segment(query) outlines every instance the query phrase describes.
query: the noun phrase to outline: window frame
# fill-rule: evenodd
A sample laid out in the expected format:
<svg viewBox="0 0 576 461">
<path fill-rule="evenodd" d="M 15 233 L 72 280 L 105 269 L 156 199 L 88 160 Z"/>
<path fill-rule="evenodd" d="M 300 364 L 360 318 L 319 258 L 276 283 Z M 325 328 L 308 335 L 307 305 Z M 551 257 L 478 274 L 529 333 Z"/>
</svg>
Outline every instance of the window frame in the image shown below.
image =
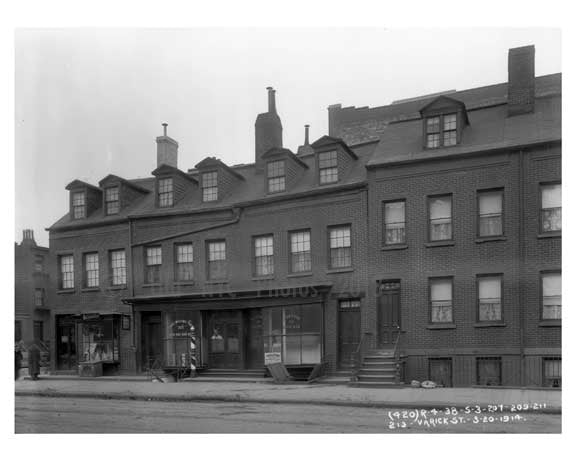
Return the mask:
<svg viewBox="0 0 576 461">
<path fill-rule="evenodd" d="M 34 290 L 34 306 L 37 307 L 44 307 L 45 305 L 45 289 L 43 288 L 36 287 Z"/>
<path fill-rule="evenodd" d="M 312 272 L 313 268 L 312 261 L 312 233 L 310 228 L 306 228 L 302 229 L 293 230 L 288 232 L 288 244 L 289 266 L 289 274 L 304 274 Z M 309 249 L 307 253 L 309 254 L 309 266 L 306 270 L 296 271 L 294 269 L 294 254 L 305 254 L 307 251 L 303 251 L 294 253 L 292 250 L 292 240 L 293 236 L 301 233 L 307 233 L 308 237 Z"/>
<path fill-rule="evenodd" d="M 428 230 L 427 234 L 428 242 L 433 244 L 438 243 L 454 242 L 454 206 L 453 193 L 446 193 L 440 194 L 428 195 L 426 200 L 427 222 L 427 226 Z M 449 196 L 450 202 L 450 226 L 451 232 L 450 238 L 447 239 L 435 240 L 432 239 L 431 204 L 432 200 L 440 198 L 448 198 Z"/>
<path fill-rule="evenodd" d="M 554 209 L 552 208 L 543 208 L 542 205 L 543 193 L 543 189 L 550 186 L 560 186 L 560 190 L 562 190 L 562 185 L 561 181 L 552 181 L 548 182 L 543 182 L 539 183 L 538 207 L 539 211 L 539 218 L 538 230 L 540 234 L 545 235 L 561 235 L 563 229 L 555 230 L 545 231 L 543 227 L 543 211 L 545 210 Z M 560 209 L 562 214 L 562 203 Z M 560 221 L 561 225 L 562 227 L 562 221 Z"/>
<path fill-rule="evenodd" d="M 475 358 L 476 366 L 476 385 L 480 386 L 493 387 L 501 387 L 503 384 L 503 378 L 502 357 L 500 356 L 478 356 Z M 479 372 L 481 367 L 479 366 L 482 361 L 493 361 L 498 363 L 499 371 L 499 383 L 493 386 L 486 384 L 480 384 L 480 376 Z"/>
<path fill-rule="evenodd" d="M 253 277 L 273 277 L 275 274 L 275 263 L 274 240 L 274 233 L 270 233 L 266 234 L 257 235 L 252 237 L 252 273 Z M 269 237 L 271 240 L 272 255 L 256 256 L 256 243 L 258 239 L 264 239 Z M 258 258 L 266 258 L 270 257 L 272 262 L 271 267 L 272 269 L 270 273 L 266 274 L 258 274 Z"/>
<path fill-rule="evenodd" d="M 453 382 L 454 373 L 453 358 L 445 356 L 435 357 L 428 357 L 428 376 L 430 380 L 433 380 L 432 371 L 432 364 L 435 363 L 445 362 L 449 363 L 450 367 L 450 374 L 449 378 L 450 384 L 449 386 L 444 385 L 444 387 L 448 387 L 450 388 L 454 387 Z"/>
<path fill-rule="evenodd" d="M 35 254 L 34 257 L 34 273 L 40 273 L 40 274 L 45 272 L 45 265 L 46 259 L 44 255 L 40 254 Z"/>
<path fill-rule="evenodd" d="M 82 281 L 82 287 L 85 289 L 96 289 L 100 287 L 100 259 L 98 251 L 90 251 L 83 253 L 82 258 L 82 272 L 83 276 Z M 88 270 L 88 258 L 96 255 L 96 268 Z M 89 285 L 90 278 L 89 272 L 96 272 L 96 285 Z"/>
<path fill-rule="evenodd" d="M 476 322 L 484 324 L 500 324 L 504 322 L 504 275 L 503 273 L 483 273 L 476 275 Z M 500 284 L 500 319 L 496 320 L 480 320 L 480 282 L 482 278 L 495 278 L 499 278 Z"/>
<path fill-rule="evenodd" d="M 195 279 L 195 270 L 194 246 L 193 242 L 174 242 L 174 281 L 178 283 L 193 283 Z M 185 254 L 191 254 L 191 261 L 180 262 L 179 259 L 179 251 L 178 251 L 180 247 L 191 247 L 191 252 Z M 190 278 L 181 278 L 179 269 L 181 265 L 189 265 L 190 271 L 189 269 Z"/>
<path fill-rule="evenodd" d="M 424 116 L 423 123 L 423 132 L 424 130 L 423 142 L 425 149 L 436 149 L 452 147 L 460 144 L 461 140 L 460 136 L 461 126 L 462 123 L 459 111 L 450 111 L 438 113 L 432 113 Z M 455 129 L 449 130 L 445 129 L 445 117 L 449 116 L 455 116 Z M 435 118 L 439 118 L 438 131 L 428 131 L 428 121 Z M 445 144 L 445 134 L 455 132 L 455 144 Z M 438 146 L 429 146 L 428 139 L 428 135 L 438 135 Z"/>
<path fill-rule="evenodd" d="M 106 216 L 114 215 L 119 214 L 121 206 L 120 205 L 120 185 L 112 185 L 104 189 L 104 211 Z M 115 190 L 116 190 L 116 200 L 110 200 L 108 196 L 109 192 Z M 110 212 L 110 204 L 116 204 L 116 208 L 114 212 Z"/>
<path fill-rule="evenodd" d="M 476 232 L 477 238 L 482 239 L 488 239 L 492 238 L 503 237 L 506 235 L 505 228 L 505 189 L 503 187 L 499 188 L 481 189 L 476 191 Z M 501 197 L 501 208 L 500 212 L 501 228 L 501 234 L 483 235 L 480 232 L 481 226 L 480 203 L 480 198 L 482 194 L 497 193 L 495 192 L 499 192 Z"/>
<path fill-rule="evenodd" d="M 339 154 L 337 149 L 331 149 L 320 152 L 319 151 L 317 155 L 318 179 L 318 184 L 322 186 L 327 185 L 335 184 L 340 181 Z M 335 157 L 335 164 L 328 167 L 321 167 L 321 163 L 325 161 L 321 159 L 321 155 L 331 154 L 333 153 Z M 322 172 L 328 170 L 333 170 L 336 169 L 336 179 L 328 182 L 322 180 Z"/>
<path fill-rule="evenodd" d="M 87 215 L 87 194 L 86 190 L 80 189 L 82 190 L 75 190 L 71 191 L 70 198 L 71 218 L 74 220 L 86 219 Z M 78 205 L 75 202 L 75 196 L 82 196 L 82 204 Z M 81 216 L 76 216 L 76 210 L 82 210 Z"/>
<path fill-rule="evenodd" d="M 166 176 L 164 177 L 159 177 L 157 180 L 157 204 L 159 208 L 169 208 L 173 207 L 175 202 L 174 191 L 174 178 L 170 176 Z M 171 186 L 169 190 L 162 190 L 162 184 L 166 181 L 170 181 L 170 186 Z M 169 198 L 164 204 L 162 197 L 165 196 Z"/>
<path fill-rule="evenodd" d="M 278 193 L 286 191 L 286 160 L 282 159 L 274 160 L 268 161 L 266 166 L 267 182 L 267 193 L 272 194 Z M 283 178 L 283 188 L 275 190 L 271 190 L 270 181 L 276 179 L 280 179 L 278 178 Z M 283 175 L 277 174 L 276 173 L 273 177 L 270 173 L 270 169 L 271 165 L 276 164 L 282 164 Z"/>
<path fill-rule="evenodd" d="M 562 356 L 546 356 L 542 358 L 542 386 L 548 388 L 557 388 L 562 389 Z M 560 369 L 560 373 L 559 377 L 554 377 L 548 378 L 546 375 L 546 362 L 559 362 Z M 551 386 L 546 382 L 549 380 L 553 380 L 555 379 L 559 379 L 559 387 Z"/>
<path fill-rule="evenodd" d="M 327 226 L 328 254 L 328 270 L 334 270 L 349 269 L 353 267 L 353 261 L 352 226 L 351 223 L 343 224 Z M 332 248 L 332 243 L 331 232 L 339 229 L 348 229 L 349 234 L 350 247 L 340 247 Z M 334 266 L 332 259 L 332 250 L 339 249 L 342 248 L 349 248 L 349 254 L 350 264 L 346 266 Z"/>
<path fill-rule="evenodd" d="M 454 276 L 433 276 L 428 278 L 428 296 L 429 316 L 428 320 L 430 325 L 451 325 L 455 324 L 454 313 Z M 439 322 L 433 320 L 433 308 L 432 304 L 434 300 L 432 298 L 432 282 L 440 280 L 449 280 L 451 284 L 451 321 L 445 321 Z M 444 300 L 436 300 L 439 301 L 446 301 Z"/>
<path fill-rule="evenodd" d="M 399 246 L 403 246 L 407 244 L 407 232 L 406 208 L 406 198 L 398 199 L 382 201 L 382 233 L 383 231 L 382 240 L 382 244 L 387 247 Z M 392 243 L 388 243 L 386 240 L 386 205 L 393 203 L 404 203 L 404 222 L 403 220 L 404 228 L 404 237 L 402 242 Z"/>
<path fill-rule="evenodd" d="M 75 277 L 75 266 L 74 255 L 71 253 L 67 253 L 58 255 L 58 287 L 60 291 L 70 291 L 75 289 L 76 282 Z M 66 258 L 70 258 L 71 264 L 70 263 L 71 271 L 69 272 L 63 272 L 63 260 Z M 65 287 L 64 284 L 65 279 L 64 274 L 67 273 L 71 274 L 71 286 Z"/>
<path fill-rule="evenodd" d="M 128 276 L 127 271 L 128 271 L 127 264 L 127 257 L 125 249 L 113 249 L 108 251 L 109 271 L 109 282 L 110 286 L 115 287 L 125 287 L 127 284 L 127 280 Z M 113 260 L 114 262 L 113 255 L 115 253 L 120 253 L 121 251 L 124 255 L 124 264 L 123 268 L 124 272 L 123 278 L 124 282 L 119 284 L 114 284 L 114 271 Z M 119 267 L 115 269 L 120 269 Z"/>
<path fill-rule="evenodd" d="M 161 284 L 162 278 L 162 272 L 161 268 L 163 263 L 163 249 L 161 245 L 153 245 L 149 246 L 144 246 L 144 285 L 157 285 Z M 148 249 L 159 249 L 160 262 L 156 264 L 148 264 Z M 150 280 L 150 274 L 157 273 L 157 278 L 155 275 L 154 280 Z"/>
<path fill-rule="evenodd" d="M 206 281 L 226 281 L 229 275 L 228 270 L 228 255 L 227 240 L 222 238 L 218 239 L 214 239 L 206 240 L 205 246 L 206 258 Z M 224 259 L 212 260 L 210 258 L 210 245 L 214 243 L 224 243 Z M 217 261 L 224 261 L 224 268 L 222 277 L 215 278 L 211 276 L 210 265 Z"/>
<path fill-rule="evenodd" d="M 539 305 L 539 318 L 541 322 L 562 322 L 562 314 L 561 314 L 560 318 L 543 318 L 544 308 L 544 293 L 543 280 L 546 275 L 559 275 L 562 279 L 562 272 L 561 268 L 556 270 L 548 270 L 540 271 L 539 276 Z M 560 304 L 560 309 L 562 313 L 562 311 L 562 304 Z M 560 294 L 560 298 L 562 298 L 562 291 Z"/>
<path fill-rule="evenodd" d="M 218 170 L 213 170 L 209 171 L 205 171 L 201 173 L 201 184 L 202 202 L 204 203 L 215 202 L 219 200 L 219 174 Z M 215 174 L 214 181 L 214 185 L 206 186 L 206 176 Z M 208 190 L 215 190 L 215 197 L 208 200 L 206 198 L 206 194 Z"/>
</svg>

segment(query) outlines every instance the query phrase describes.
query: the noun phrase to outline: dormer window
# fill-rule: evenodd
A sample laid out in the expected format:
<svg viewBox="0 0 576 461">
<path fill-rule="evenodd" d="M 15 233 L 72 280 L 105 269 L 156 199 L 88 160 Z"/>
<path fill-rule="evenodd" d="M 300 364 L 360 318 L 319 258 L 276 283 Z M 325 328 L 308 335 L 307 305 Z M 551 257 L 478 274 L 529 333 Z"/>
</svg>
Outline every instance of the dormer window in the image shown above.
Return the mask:
<svg viewBox="0 0 576 461">
<path fill-rule="evenodd" d="M 268 162 L 267 166 L 268 184 L 268 192 L 271 193 L 284 191 L 286 187 L 285 163 L 282 159 L 278 161 L 274 161 Z"/>
<path fill-rule="evenodd" d="M 72 211 L 74 219 L 81 219 L 86 217 L 86 199 L 85 192 L 76 192 L 72 194 Z"/>
<path fill-rule="evenodd" d="M 158 180 L 158 207 L 172 207 L 174 203 L 173 182 L 173 178 L 163 178 Z"/>
<path fill-rule="evenodd" d="M 318 157 L 319 173 L 319 184 L 329 184 L 334 183 L 338 181 L 338 174 L 337 153 L 336 151 L 320 152 Z"/>
<path fill-rule="evenodd" d="M 453 113 L 426 118 L 426 148 L 435 148 L 452 146 L 457 144 L 457 114 Z"/>
<path fill-rule="evenodd" d="M 218 197 L 218 173 L 215 171 L 202 174 L 202 198 L 203 202 L 217 201 Z"/>
<path fill-rule="evenodd" d="M 119 193 L 119 186 L 111 187 L 105 189 L 105 209 L 106 215 L 110 215 L 117 214 L 120 208 Z"/>
</svg>

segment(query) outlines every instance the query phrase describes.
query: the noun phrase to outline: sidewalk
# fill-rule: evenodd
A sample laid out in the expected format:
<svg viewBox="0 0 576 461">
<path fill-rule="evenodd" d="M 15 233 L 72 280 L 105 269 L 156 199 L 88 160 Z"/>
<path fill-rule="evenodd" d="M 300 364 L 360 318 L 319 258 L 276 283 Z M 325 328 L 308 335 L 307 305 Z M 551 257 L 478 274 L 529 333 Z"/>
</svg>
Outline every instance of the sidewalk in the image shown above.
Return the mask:
<svg viewBox="0 0 576 461">
<path fill-rule="evenodd" d="M 530 404 L 531 410 L 540 412 L 561 413 L 561 390 L 519 389 L 454 388 L 423 389 L 410 387 L 385 389 L 377 388 L 357 388 L 344 385 L 314 384 L 281 384 L 252 382 L 202 382 L 193 380 L 175 383 L 163 383 L 151 382 L 142 376 L 125 376 L 98 378 L 87 378 L 52 376 L 45 376 L 37 381 L 19 380 L 15 383 L 16 396 L 33 396 L 175 401 L 215 401 L 238 402 L 279 403 L 395 408 L 432 408 L 443 409 L 448 406 L 462 408 L 469 405 L 503 405 L 509 409 L 511 405 Z"/>
</svg>

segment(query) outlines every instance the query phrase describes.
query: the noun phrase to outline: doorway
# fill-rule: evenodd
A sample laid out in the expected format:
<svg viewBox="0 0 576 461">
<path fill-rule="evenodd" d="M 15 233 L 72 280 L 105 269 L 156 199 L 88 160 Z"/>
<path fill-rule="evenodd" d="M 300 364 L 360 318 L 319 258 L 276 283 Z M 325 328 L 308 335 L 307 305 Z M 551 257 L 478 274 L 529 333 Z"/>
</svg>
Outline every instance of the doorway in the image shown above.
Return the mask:
<svg viewBox="0 0 576 461">
<path fill-rule="evenodd" d="M 57 336 L 56 340 L 56 354 L 57 370 L 76 370 L 77 366 L 76 328 L 76 324 L 72 318 L 58 317 L 56 321 L 57 326 L 56 331 Z"/>
<path fill-rule="evenodd" d="M 351 368 L 354 364 L 354 355 L 358 347 L 360 340 L 360 300 L 342 300 L 339 302 L 338 317 L 338 368 Z"/>
<path fill-rule="evenodd" d="M 157 366 L 162 363 L 161 323 L 161 312 L 143 312 L 141 315 L 141 332 L 142 354 L 141 361 L 143 370 L 147 370 L 151 367 L 153 367 L 155 362 L 158 362 Z"/>
<path fill-rule="evenodd" d="M 214 311 L 209 313 L 207 336 L 208 344 L 208 360 L 210 368 L 228 368 L 232 369 L 243 368 L 243 349 L 241 346 L 243 342 L 242 322 L 241 311 Z"/>
<path fill-rule="evenodd" d="M 396 281 L 387 281 L 381 283 L 379 288 L 378 305 L 378 325 L 379 347 L 384 348 L 389 348 L 394 346 L 399 331 L 400 323 L 400 282 Z"/>
</svg>

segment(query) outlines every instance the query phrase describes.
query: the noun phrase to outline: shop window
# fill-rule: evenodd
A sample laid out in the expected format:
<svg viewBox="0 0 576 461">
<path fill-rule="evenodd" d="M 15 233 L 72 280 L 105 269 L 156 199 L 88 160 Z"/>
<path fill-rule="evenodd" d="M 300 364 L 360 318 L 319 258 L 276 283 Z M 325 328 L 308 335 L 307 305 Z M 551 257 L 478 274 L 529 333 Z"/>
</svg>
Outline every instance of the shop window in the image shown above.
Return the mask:
<svg viewBox="0 0 576 461">
<path fill-rule="evenodd" d="M 88 362 L 102 361 L 111 362 L 119 360 L 119 319 L 110 316 L 110 318 L 100 319 L 80 322 L 80 341 L 81 361 Z"/>
<path fill-rule="evenodd" d="M 350 226 L 333 227 L 329 231 L 330 261 L 330 268 L 343 268 L 352 266 L 351 259 L 351 230 Z"/>
<path fill-rule="evenodd" d="M 121 286 L 126 285 L 126 261 L 125 250 L 114 250 L 110 252 L 110 266 L 111 274 L 110 272 L 112 286 Z"/>
<path fill-rule="evenodd" d="M 105 189 L 105 209 L 106 215 L 110 215 L 117 214 L 120 208 L 119 191 L 119 186 L 111 187 Z"/>
<path fill-rule="evenodd" d="M 36 307 L 40 307 L 44 306 L 44 289 L 42 288 L 36 288 L 34 292 L 34 304 Z"/>
<path fill-rule="evenodd" d="M 262 309 L 263 324 L 263 330 L 264 352 L 280 353 L 284 364 L 289 365 L 314 364 L 321 362 L 321 332 L 322 314 L 320 305 L 299 305 L 277 308 Z"/>
<path fill-rule="evenodd" d="M 162 249 L 159 245 L 155 247 L 150 247 L 146 248 L 146 255 L 145 278 L 145 284 L 151 284 L 160 283 L 161 278 L 160 274 L 162 262 Z"/>
<path fill-rule="evenodd" d="M 453 322 L 453 318 L 452 314 L 453 310 L 453 278 L 432 278 L 430 281 L 430 300 L 431 322 L 434 323 L 449 323 Z"/>
<path fill-rule="evenodd" d="M 158 180 L 158 207 L 172 207 L 174 203 L 173 178 L 163 178 Z"/>
<path fill-rule="evenodd" d="M 254 247 L 254 276 L 265 276 L 274 274 L 274 260 L 273 235 L 263 236 L 255 237 L 253 241 Z"/>
<path fill-rule="evenodd" d="M 304 231 L 299 231 L 290 233 L 290 270 L 292 273 L 305 272 L 309 272 L 311 269 L 311 258 L 310 235 L 309 229 Z"/>
<path fill-rule="evenodd" d="M 59 257 L 59 276 L 60 274 L 59 285 L 60 289 L 74 289 L 74 262 L 73 255 L 63 255 Z"/>
<path fill-rule="evenodd" d="M 286 186 L 285 165 L 285 161 L 280 160 L 278 161 L 274 161 L 268 162 L 267 166 L 268 186 L 268 192 L 271 193 L 284 191 Z"/>
<path fill-rule="evenodd" d="M 503 193 L 502 189 L 497 191 L 484 191 L 478 193 L 478 233 L 479 237 L 499 236 L 503 235 Z"/>
<path fill-rule="evenodd" d="M 203 202 L 207 202 L 214 201 L 218 200 L 218 173 L 215 171 L 202 174 L 202 198 Z"/>
<path fill-rule="evenodd" d="M 98 253 L 88 253 L 84 255 L 84 263 L 85 267 L 84 274 L 84 286 L 87 288 L 94 288 L 99 286 L 99 262 Z"/>
<path fill-rule="evenodd" d="M 544 357 L 543 360 L 543 386 L 548 387 L 553 387 L 562 388 L 562 374 L 561 365 L 562 365 L 560 357 Z"/>
<path fill-rule="evenodd" d="M 562 281 L 560 272 L 554 272 L 552 273 L 541 273 L 541 279 L 542 289 L 541 287 L 542 298 L 541 302 L 542 306 L 542 320 L 560 320 L 562 317 Z"/>
<path fill-rule="evenodd" d="M 406 241 L 405 229 L 406 225 L 405 220 L 405 201 L 402 200 L 384 203 L 384 245 L 391 245 L 404 244 Z"/>
<path fill-rule="evenodd" d="M 428 203 L 429 205 L 429 241 L 439 241 L 452 240 L 452 195 L 447 195 L 445 196 L 429 197 Z"/>
<path fill-rule="evenodd" d="M 223 240 L 208 242 L 207 246 L 208 260 L 208 279 L 213 280 L 221 280 L 227 278 L 226 246 L 226 242 Z"/>
<path fill-rule="evenodd" d="M 164 362 L 166 367 L 176 367 L 195 368 L 201 365 L 201 346 L 200 335 L 201 315 L 199 311 L 183 311 L 179 312 L 165 312 L 164 335 L 163 334 L 164 345 Z"/>
<path fill-rule="evenodd" d="M 194 269 L 193 265 L 194 261 L 193 252 L 193 246 L 190 242 L 186 244 L 177 244 L 175 248 L 176 248 L 176 265 L 175 269 L 176 281 L 183 282 L 188 281 L 192 281 L 194 277 Z"/>
<path fill-rule="evenodd" d="M 479 357 L 476 359 L 477 377 L 477 384 L 484 386 L 501 386 L 502 382 L 502 376 L 501 357 Z"/>
<path fill-rule="evenodd" d="M 322 186 L 322 184 L 327 184 L 336 183 L 338 180 L 338 170 L 337 155 L 337 151 L 330 151 L 328 152 L 322 152 L 318 154 L 319 178 L 319 182 Z"/>
<path fill-rule="evenodd" d="M 452 387 L 452 358 L 429 358 L 429 374 L 430 380 L 444 387 Z"/>
<path fill-rule="evenodd" d="M 72 194 L 72 213 L 74 219 L 80 219 L 86 217 L 86 199 L 85 192 L 76 192 Z"/>
<path fill-rule="evenodd" d="M 502 321 L 502 276 L 498 275 L 482 275 L 477 278 L 478 288 L 478 319 L 480 322 L 487 321 Z"/>
<path fill-rule="evenodd" d="M 562 227 L 562 207 L 561 184 L 550 184 L 548 185 L 541 185 L 540 193 L 541 195 L 540 225 L 542 233 L 555 232 L 560 232 Z"/>
</svg>

